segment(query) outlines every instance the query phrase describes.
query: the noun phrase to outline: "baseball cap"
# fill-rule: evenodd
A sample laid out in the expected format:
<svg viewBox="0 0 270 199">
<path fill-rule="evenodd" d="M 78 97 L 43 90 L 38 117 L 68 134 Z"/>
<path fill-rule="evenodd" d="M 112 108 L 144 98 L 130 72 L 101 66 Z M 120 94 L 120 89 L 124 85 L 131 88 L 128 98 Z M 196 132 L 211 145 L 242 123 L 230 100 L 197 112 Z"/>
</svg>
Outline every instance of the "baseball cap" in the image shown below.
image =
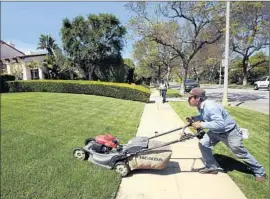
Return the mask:
<svg viewBox="0 0 270 199">
<path fill-rule="evenodd" d="M 202 89 L 198 87 L 195 88 L 194 88 L 188 93 L 188 97 L 197 96 L 201 96 L 205 95 L 205 91 Z"/>
</svg>

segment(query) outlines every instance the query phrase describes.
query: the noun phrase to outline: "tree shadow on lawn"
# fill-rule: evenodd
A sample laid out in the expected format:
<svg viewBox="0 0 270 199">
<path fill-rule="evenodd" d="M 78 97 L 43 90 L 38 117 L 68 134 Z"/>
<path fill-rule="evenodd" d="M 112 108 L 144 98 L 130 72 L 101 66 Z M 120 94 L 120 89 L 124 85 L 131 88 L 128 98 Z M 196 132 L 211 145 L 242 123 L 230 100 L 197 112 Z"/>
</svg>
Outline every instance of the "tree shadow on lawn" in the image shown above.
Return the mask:
<svg viewBox="0 0 270 199">
<path fill-rule="evenodd" d="M 214 157 L 224 171 L 226 173 L 232 171 L 238 171 L 246 174 L 250 174 L 254 175 L 254 174 L 248 165 L 242 162 L 228 156 L 227 156 L 220 154 L 214 154 Z"/>
</svg>

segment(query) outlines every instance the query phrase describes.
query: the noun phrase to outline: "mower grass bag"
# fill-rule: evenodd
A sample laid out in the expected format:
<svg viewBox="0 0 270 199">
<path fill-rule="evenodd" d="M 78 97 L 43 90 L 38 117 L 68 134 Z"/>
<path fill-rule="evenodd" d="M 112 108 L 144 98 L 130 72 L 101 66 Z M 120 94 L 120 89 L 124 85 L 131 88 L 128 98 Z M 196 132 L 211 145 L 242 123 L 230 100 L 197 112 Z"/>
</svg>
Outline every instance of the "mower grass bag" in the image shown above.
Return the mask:
<svg viewBox="0 0 270 199">
<path fill-rule="evenodd" d="M 170 146 L 163 146 L 165 147 L 158 148 L 148 151 L 142 152 L 134 156 L 129 159 L 128 164 L 130 168 L 130 170 L 141 169 L 158 169 L 156 170 L 162 169 L 166 167 L 169 161 L 172 154 L 172 151 Z M 149 140 L 148 145 L 149 148 L 159 146 L 164 143 L 159 141 L 153 140 Z"/>
</svg>

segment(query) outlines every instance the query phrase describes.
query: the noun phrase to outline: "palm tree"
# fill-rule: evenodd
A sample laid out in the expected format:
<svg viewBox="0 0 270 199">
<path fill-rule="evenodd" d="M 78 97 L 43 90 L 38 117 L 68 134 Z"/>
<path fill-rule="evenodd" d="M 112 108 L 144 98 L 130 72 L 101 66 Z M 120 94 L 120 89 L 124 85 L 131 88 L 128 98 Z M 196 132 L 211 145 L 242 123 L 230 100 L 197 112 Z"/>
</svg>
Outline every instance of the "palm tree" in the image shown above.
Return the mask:
<svg viewBox="0 0 270 199">
<path fill-rule="evenodd" d="M 38 49 L 46 49 L 48 53 L 48 55 L 52 55 L 55 56 L 54 50 L 58 48 L 58 46 L 59 45 L 55 44 L 55 39 L 54 39 L 49 35 L 44 35 L 42 33 L 39 39 L 39 42 L 37 50 Z"/>
</svg>

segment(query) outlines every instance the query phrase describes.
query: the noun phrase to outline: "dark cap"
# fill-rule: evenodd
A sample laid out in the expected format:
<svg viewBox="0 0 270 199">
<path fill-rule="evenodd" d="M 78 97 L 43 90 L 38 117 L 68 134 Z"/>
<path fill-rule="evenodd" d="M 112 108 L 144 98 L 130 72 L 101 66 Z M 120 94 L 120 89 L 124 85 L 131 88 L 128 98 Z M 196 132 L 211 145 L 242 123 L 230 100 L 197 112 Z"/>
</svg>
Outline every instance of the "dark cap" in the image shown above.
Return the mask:
<svg viewBox="0 0 270 199">
<path fill-rule="evenodd" d="M 204 96 L 205 95 L 205 91 L 202 89 L 198 87 L 195 88 L 194 88 L 188 93 L 188 97 L 195 96 Z"/>
</svg>

